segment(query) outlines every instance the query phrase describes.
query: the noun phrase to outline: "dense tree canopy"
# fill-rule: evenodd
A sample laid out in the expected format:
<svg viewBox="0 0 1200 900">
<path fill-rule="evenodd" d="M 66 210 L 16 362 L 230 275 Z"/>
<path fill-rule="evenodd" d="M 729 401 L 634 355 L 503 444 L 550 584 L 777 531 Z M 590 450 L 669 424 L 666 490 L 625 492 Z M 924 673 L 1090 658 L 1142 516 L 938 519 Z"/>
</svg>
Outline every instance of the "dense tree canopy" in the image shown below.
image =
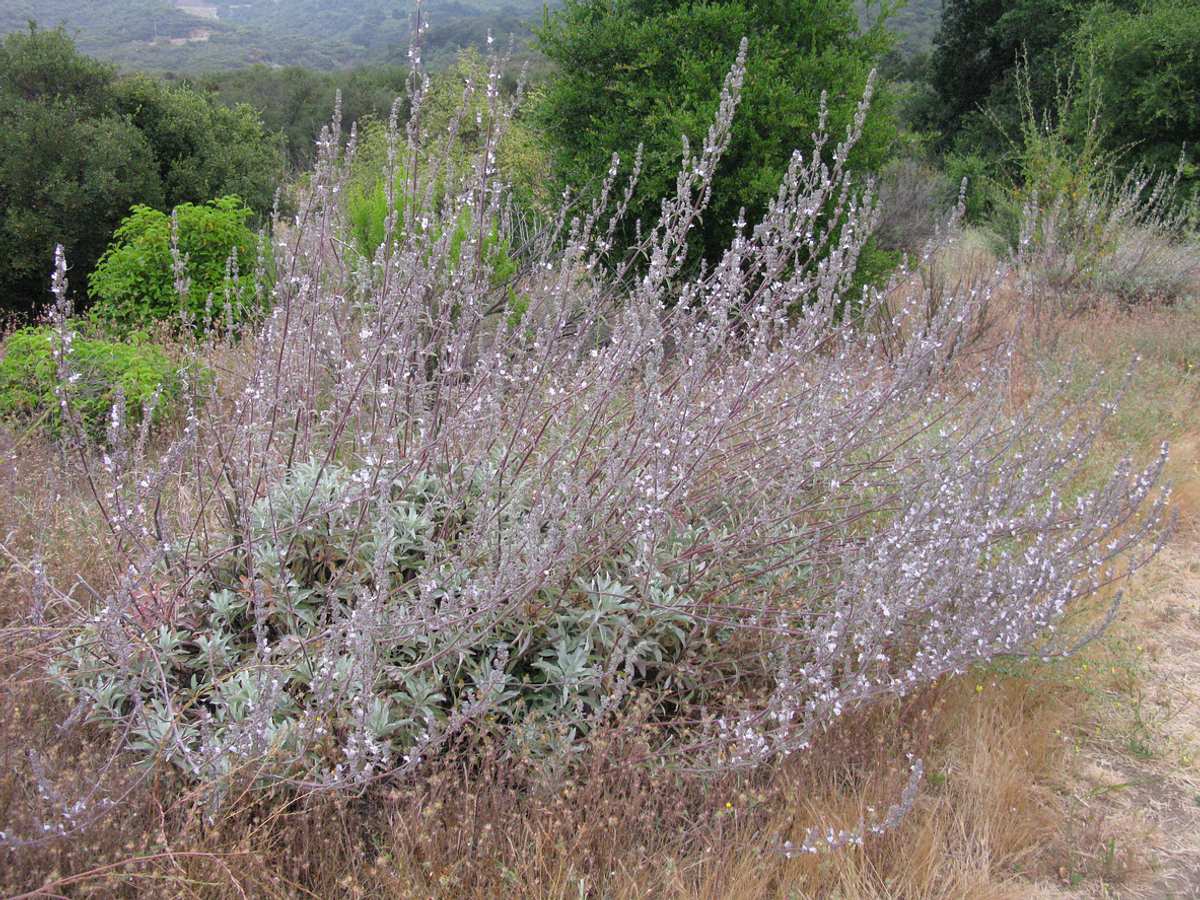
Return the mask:
<svg viewBox="0 0 1200 900">
<path fill-rule="evenodd" d="M 1038 110 L 1051 107 L 1062 84 L 1069 79 L 1074 60 L 1073 40 L 1083 18 L 1098 5 L 1096 0 L 946 0 L 941 27 L 936 37 L 931 62 L 931 80 L 938 102 L 930 107 L 932 118 L 928 125 L 940 131 L 945 145 L 965 142 L 994 153 L 1004 141 L 1004 130 L 1015 128 L 1023 116 L 1015 75 L 1019 69 L 1023 70 L 1032 103 Z M 1113 9 L 1138 7 L 1138 0 L 1115 0 L 1105 5 Z"/>
<path fill-rule="evenodd" d="M 144 135 L 116 110 L 111 96 L 112 69 L 76 54 L 68 39 L 59 32 L 32 32 L 8 38 L 0 47 L 0 304 L 10 309 L 27 310 L 48 298 L 48 279 L 55 243 L 63 243 L 75 265 L 87 267 L 98 258 L 122 215 L 135 203 L 162 204 L 162 191 L 152 147 Z"/>
<path fill-rule="evenodd" d="M 290 164 L 297 169 L 307 166 L 314 158 L 316 139 L 322 127 L 331 120 L 337 96 L 341 96 L 344 122 L 363 122 L 370 117 L 386 121 L 395 99 L 405 94 L 410 71 L 409 66 L 370 66 L 339 73 L 325 73 L 299 67 L 272 68 L 262 65 L 235 71 L 211 74 L 198 79 L 198 85 L 228 106 L 246 104 L 258 110 L 267 129 L 283 136 Z"/>
<path fill-rule="evenodd" d="M 1104 5 L 1095 9 L 1076 38 L 1080 68 L 1094 81 L 1100 109 L 1113 149 L 1127 148 L 1128 160 L 1164 171 L 1174 168 L 1183 152 L 1193 152 L 1200 141 L 1200 3 L 1195 0 L 1154 0 L 1136 13 Z M 1193 184 L 1200 179 L 1193 163 L 1185 166 L 1185 179 Z"/>
<path fill-rule="evenodd" d="M 961 174 L 998 177 L 1008 184 L 1028 178 L 1021 146 L 1027 147 L 1030 124 L 1057 135 L 1065 151 L 1087 147 L 1091 153 L 1104 150 L 1103 165 L 1091 174 L 1106 177 L 1140 167 L 1166 172 L 1174 169 L 1184 151 L 1200 138 L 1200 3 L 1194 0 L 948 0 L 929 69 L 934 98 L 923 105 L 924 125 L 939 134 L 942 149 L 952 152 Z M 1195 168 L 1184 169 L 1185 185 L 1196 180 Z"/>
<path fill-rule="evenodd" d="M 732 139 L 698 240 L 711 258 L 728 239 L 742 206 L 751 222 L 775 194 L 793 149 L 808 147 L 817 122 L 821 93 L 828 91 L 831 129 L 840 136 L 861 96 L 871 68 L 889 41 L 880 25 L 862 34 L 851 0 L 735 0 L 694 4 L 685 0 L 568 0 L 562 11 L 549 17 L 538 35 L 541 48 L 558 67 L 546 86 L 538 115 L 562 178 L 585 191 L 608 169 L 611 153 L 617 150 L 628 168 L 639 143 L 644 144 L 644 167 L 633 211 L 646 222 L 654 220 L 660 198 L 671 191 L 680 160 L 680 136 L 701 139 L 712 121 L 723 81 L 743 36 L 750 38 L 745 86 Z M 854 161 L 860 169 L 879 164 L 895 135 L 885 100 L 875 105 Z"/>
<path fill-rule="evenodd" d="M 117 82 L 112 89 L 116 106 L 145 136 L 154 150 L 166 206 L 203 202 L 221 194 L 236 194 L 260 214 L 270 209 L 283 169 L 282 145 L 277 135 L 268 137 L 256 111 L 246 104 L 227 106 L 189 87 L 168 85 L 148 76 L 136 76 Z"/>
<path fill-rule="evenodd" d="M 278 141 L 266 133 L 250 107 L 227 108 L 201 93 L 137 77 L 122 81 L 111 67 L 81 55 L 64 31 L 31 28 L 9 36 L 0 45 L 0 307 L 27 313 L 45 303 L 55 243 L 63 243 L 75 273 L 72 281 L 78 289 L 107 245 L 113 230 L 135 204 L 161 208 L 187 202 L 202 202 L 221 194 L 239 194 L 259 215 L 268 211 L 283 166 Z"/>
<path fill-rule="evenodd" d="M 1015 3 L 1004 0 L 948 0 L 931 61 L 932 81 L 940 101 L 937 123 L 949 134 L 958 128 L 966 117 L 977 110 L 1007 86 L 1009 77 L 1018 62 L 1026 52 L 1040 70 L 1042 62 L 1054 63 L 1050 58 L 1073 26 L 1073 4 L 1067 0 L 1019 0 Z"/>
</svg>

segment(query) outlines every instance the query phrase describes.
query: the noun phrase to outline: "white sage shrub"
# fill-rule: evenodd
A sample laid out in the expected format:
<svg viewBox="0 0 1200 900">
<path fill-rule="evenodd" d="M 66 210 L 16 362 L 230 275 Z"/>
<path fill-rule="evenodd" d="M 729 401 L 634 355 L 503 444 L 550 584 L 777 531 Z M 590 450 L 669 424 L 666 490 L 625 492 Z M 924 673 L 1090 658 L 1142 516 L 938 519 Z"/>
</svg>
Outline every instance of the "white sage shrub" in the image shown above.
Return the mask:
<svg viewBox="0 0 1200 900">
<path fill-rule="evenodd" d="M 1125 465 L 1090 491 L 1079 480 L 1106 405 L 1071 405 L 1052 392 L 1017 410 L 1006 401 L 1010 343 L 979 351 L 964 340 L 1004 274 L 890 311 L 876 291 L 850 294 L 858 254 L 877 220 L 870 183 L 846 167 L 870 99 L 837 147 L 823 132 L 796 153 L 762 221 L 745 223 L 715 265 L 690 265 L 687 236 L 704 209 L 736 109 L 744 68 L 741 57 L 730 72 L 713 126 L 696 147 L 685 145 L 675 190 L 628 257 L 612 258 L 609 245 L 629 194 L 614 165 L 594 205 L 565 204 L 556 221 L 512 244 L 518 270 L 499 286 L 485 246 L 513 223 L 492 134 L 470 168 L 455 165 L 449 136 L 423 133 L 421 75 L 415 71 L 412 119 L 392 131 L 388 165 L 405 174 L 403 203 L 393 197 L 387 237 L 369 265 L 347 250 L 342 188 L 348 163 L 334 122 L 298 216 L 276 228 L 273 311 L 207 385 L 197 385 L 185 430 L 161 453 L 114 435 L 114 450 L 87 465 L 123 563 L 115 586 L 78 612 L 55 672 L 93 716 L 120 730 L 128 746 L 215 786 L 237 771 L 310 789 L 352 789 L 405 773 L 476 733 L 498 734 L 513 753 L 556 754 L 579 748 L 598 727 L 617 727 L 635 697 L 654 726 L 650 752 L 696 769 L 752 766 L 804 748 L 849 709 L 911 692 L 1001 654 L 1062 654 L 1091 632 L 1063 624 L 1074 603 L 1143 563 L 1154 550 L 1164 499 L 1153 489 L 1163 460 L 1142 472 Z M 495 67 L 482 86 L 497 133 L 512 114 Z M 856 832 L 811 836 L 813 846 L 856 841 Z M 889 828 L 902 808 L 862 830 Z"/>
</svg>

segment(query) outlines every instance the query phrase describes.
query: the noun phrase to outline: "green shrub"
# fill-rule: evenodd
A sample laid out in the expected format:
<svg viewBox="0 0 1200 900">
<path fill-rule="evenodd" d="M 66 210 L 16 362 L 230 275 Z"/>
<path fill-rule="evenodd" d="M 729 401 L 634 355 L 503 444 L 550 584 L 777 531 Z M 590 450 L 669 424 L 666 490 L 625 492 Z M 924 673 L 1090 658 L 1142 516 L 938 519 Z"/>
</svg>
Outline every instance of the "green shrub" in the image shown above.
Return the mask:
<svg viewBox="0 0 1200 900">
<path fill-rule="evenodd" d="M 89 293 L 96 302 L 92 315 L 103 323 L 124 329 L 142 327 L 177 316 L 180 310 L 172 253 L 172 216 L 177 223 L 179 252 L 185 261 L 185 274 L 188 280 L 187 309 L 191 319 L 203 327 L 227 320 L 236 325 L 259 309 L 252 271 L 257 261 L 258 239 L 247 223 L 253 212 L 236 196 L 226 196 L 203 205 L 179 204 L 171 216 L 146 206 L 136 206 L 118 228 L 113 241 L 89 279 Z M 236 281 L 230 277 L 230 261 L 235 253 L 241 275 Z M 225 309 L 227 296 L 232 308 Z"/>
<path fill-rule="evenodd" d="M 1077 65 L 1096 91 L 1108 128 L 1106 135 L 1107 147 L 1120 155 L 1119 166 L 1122 171 L 1140 168 L 1170 171 L 1182 162 L 1180 199 L 1195 198 L 1200 187 L 1200 167 L 1196 165 L 1195 148 L 1200 138 L 1200 4 L 1197 0 L 1149 0 L 1145 3 L 1120 6 L 1105 3 L 1093 6 L 1075 38 Z"/>
<path fill-rule="evenodd" d="M 144 407 L 160 391 L 152 416 L 159 422 L 177 408 L 182 395 L 182 380 L 178 367 L 160 347 L 143 341 L 120 343 L 84 338 L 76 333 L 71 340 L 68 361 L 70 375 L 65 385 L 68 399 L 90 438 L 103 440 L 119 390 L 124 395 L 126 422 L 140 423 Z M 5 341 L 0 359 L 0 419 L 43 429 L 53 435 L 62 431 L 62 417 L 56 390 L 59 379 L 55 348 L 60 338 L 54 328 L 43 327 L 18 330 Z"/>
<path fill-rule="evenodd" d="M 698 149 L 718 106 L 726 68 L 737 56 L 742 38 L 748 38 L 745 82 L 732 126 L 730 147 L 712 187 L 709 207 L 690 232 L 691 245 L 712 266 L 722 258 L 740 220 L 757 223 L 773 201 L 797 147 L 809 156 L 811 137 L 826 115 L 831 133 L 841 135 L 853 120 L 870 73 L 892 39 L 880 21 L 864 30 L 850 0 L 826 0 L 820 4 L 775 2 L 645 3 L 638 0 L 568 0 L 547 16 L 537 35 L 538 47 L 553 64 L 536 106 L 559 188 L 572 184 L 589 196 L 618 153 L 621 172 L 630 172 L 636 157 L 642 160 L 628 215 L 615 236 L 619 249 L 629 248 L 638 240 L 635 222 L 656 223 L 663 198 L 674 194 L 681 155 L 681 138 L 687 135 Z M 889 86 L 880 85 L 849 160 L 856 172 L 873 171 L 890 156 L 898 135 Z M 831 163 L 836 142 L 829 142 L 820 152 Z"/>
<path fill-rule="evenodd" d="M 389 206 L 384 173 L 371 165 L 380 153 L 369 150 L 363 155 L 369 161 L 351 180 L 346 192 L 346 214 L 354 248 L 363 259 L 371 260 L 387 239 L 386 224 Z M 507 308 L 513 324 L 520 319 L 528 304 L 528 298 L 517 296 L 510 283 L 518 268 L 510 240 L 500 232 L 498 223 L 494 222 L 482 239 L 483 268 L 489 285 L 494 288 L 506 287 Z M 448 237 L 447 274 L 454 275 L 461 263 L 463 246 L 472 232 L 473 220 L 471 209 L 464 207 L 454 221 L 454 226 Z M 397 220 L 391 244 L 404 240 L 404 214 L 412 200 L 405 193 L 408 178 L 402 167 L 395 174 L 393 199 Z M 426 236 L 432 246 L 443 238 L 445 225 L 435 222 L 427 226 Z M 367 140 L 373 144 L 385 139 L 383 133 L 376 132 Z M 435 206 L 440 203 L 441 197 L 435 197 Z"/>
<path fill-rule="evenodd" d="M 859 254 L 856 268 L 848 292 L 848 310 L 856 311 L 860 308 L 864 289 L 884 287 L 904 258 L 903 251 L 883 247 L 873 235 L 863 246 Z"/>
<path fill-rule="evenodd" d="M 54 20 L 42 4 L 0 4 L 0 236 L 0 306 L 27 317 L 36 315 L 48 302 L 45 279 L 56 245 L 63 245 L 77 287 L 94 268 L 120 222 L 136 204 L 168 209 L 182 202 L 202 202 L 212 197 L 237 194 L 261 216 L 270 211 L 275 192 L 285 173 L 279 138 L 264 127 L 256 111 L 245 104 L 230 108 L 208 92 L 180 82 L 169 83 L 146 76 L 120 77 L 116 67 L 81 54 L 65 28 L 50 30 L 24 25 L 34 11 Z M 144 10 L 163 4 L 143 2 L 118 6 Z M 76 8 L 97 7 L 97 3 L 68 5 Z"/>
<path fill-rule="evenodd" d="M 964 214 L 967 222 L 976 225 L 983 223 L 994 213 L 998 203 L 1002 203 L 1004 194 L 993 178 L 995 165 L 977 154 L 962 154 L 952 153 L 947 155 L 944 165 L 949 189 L 945 199 L 952 203 L 957 196 L 965 179 L 966 186 Z"/>
<path fill-rule="evenodd" d="M 348 190 L 346 208 L 348 221 L 355 248 L 364 258 L 371 259 L 377 250 L 385 241 L 388 204 L 384 180 L 381 178 L 372 184 L 351 183 Z M 404 195 L 398 191 L 395 201 L 398 217 L 403 217 Z M 402 182 L 402 176 L 397 176 L 397 183 Z"/>
</svg>

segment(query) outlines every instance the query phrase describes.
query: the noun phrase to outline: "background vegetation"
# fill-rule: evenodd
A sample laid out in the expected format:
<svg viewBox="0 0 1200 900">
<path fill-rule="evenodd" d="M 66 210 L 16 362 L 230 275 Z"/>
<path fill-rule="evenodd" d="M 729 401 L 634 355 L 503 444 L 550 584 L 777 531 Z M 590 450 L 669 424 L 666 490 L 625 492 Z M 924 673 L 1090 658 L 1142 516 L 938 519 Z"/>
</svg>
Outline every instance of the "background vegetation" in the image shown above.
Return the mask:
<svg viewBox="0 0 1200 900">
<path fill-rule="evenodd" d="M 660 199 L 669 194 L 679 165 L 681 139 L 703 135 L 717 108 L 724 71 L 718 61 L 732 58 L 742 38 L 749 38 L 745 88 L 722 174 L 705 217 L 694 235 L 706 260 L 714 262 L 741 222 L 757 222 L 775 195 L 795 149 L 819 129 L 823 96 L 831 132 L 840 136 L 851 123 L 872 68 L 889 46 L 888 34 L 880 26 L 861 35 L 852 3 L 791 4 L 772 2 L 731 2 L 705 5 L 677 2 L 569 0 L 538 34 L 538 47 L 557 66 L 538 103 L 538 124 L 552 150 L 559 176 L 588 193 L 606 170 L 614 153 L 622 158 L 619 174 L 631 172 L 640 147 L 640 173 L 630 217 L 647 225 L 655 219 Z M 879 91 L 849 165 L 865 170 L 877 169 L 892 151 L 896 137 L 887 90 Z"/>
<path fill-rule="evenodd" d="M 225 106 L 206 94 L 143 77 L 119 78 L 112 67 L 80 54 L 64 32 L 33 29 L 7 36 L 0 51 L 0 306 L 26 316 L 44 307 L 50 299 L 44 260 L 52 258 L 56 244 L 64 245 L 81 286 L 106 248 L 119 222 L 137 205 L 168 209 L 182 203 L 202 203 L 224 194 L 239 194 L 261 218 L 269 212 L 285 168 L 280 139 L 265 132 L 255 111 L 247 105 Z"/>
<path fill-rule="evenodd" d="M 1143 165 L 1170 172 L 1180 163 L 1185 144 L 1197 137 L 1193 99 L 1198 89 L 1196 20 L 1199 7 L 1191 0 L 1158 0 L 1148 3 L 1068 3 L 1055 0 L 1029 0 L 1016 4 L 964 0 L 948 3 L 928 70 L 933 95 L 917 117 L 919 127 L 932 129 L 938 147 L 950 152 L 949 166 L 957 171 L 1020 181 L 1020 135 L 1024 123 L 1034 120 L 1038 129 L 1060 132 L 1066 142 L 1081 148 L 1096 139 L 1111 155 L 1106 171 L 1119 177 Z M 1196 178 L 1194 164 L 1183 159 L 1183 197 L 1193 196 Z"/>
<path fill-rule="evenodd" d="M 409 0 L 255 0 L 178 3 L 167 0 L 91 0 L 85 4 L 65 0 L 17 0 L 0 10 L 0 34 L 23 29 L 30 19 L 52 27 L 61 24 L 80 41 L 81 50 L 118 64 L 124 70 L 194 73 L 263 64 L 271 67 L 292 66 L 329 70 L 373 63 L 406 64 L 414 4 Z M 489 31 L 505 46 L 511 39 L 523 44 L 529 37 L 528 21 L 541 13 L 542 4 L 526 0 L 431 0 L 423 6 L 430 26 L 424 40 L 430 63 L 450 57 L 461 47 L 484 48 Z"/>
<path fill-rule="evenodd" d="M 175 206 L 169 215 L 146 206 L 135 206 L 115 232 L 113 241 L 89 277 L 88 292 L 94 303 L 90 311 L 94 320 L 117 332 L 142 329 L 183 316 L 201 330 L 223 325 L 231 330 L 262 310 L 257 296 L 264 286 L 256 283 L 255 269 L 267 260 L 260 259 L 258 239 L 247 223 L 254 213 L 236 196 L 225 196 L 201 205 L 186 203 Z"/>
</svg>

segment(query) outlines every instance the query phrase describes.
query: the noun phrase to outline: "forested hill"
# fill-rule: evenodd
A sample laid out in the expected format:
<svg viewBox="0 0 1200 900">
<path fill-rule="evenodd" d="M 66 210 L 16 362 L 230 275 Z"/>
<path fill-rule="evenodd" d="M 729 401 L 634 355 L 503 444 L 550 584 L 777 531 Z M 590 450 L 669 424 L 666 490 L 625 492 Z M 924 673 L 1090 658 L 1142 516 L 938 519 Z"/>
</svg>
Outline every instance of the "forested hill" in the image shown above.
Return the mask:
<svg viewBox="0 0 1200 900">
<path fill-rule="evenodd" d="M 409 45 L 413 3 L 409 0 L 98 0 L 8 0 L 0 6 L 0 35 L 24 28 L 31 19 L 46 27 L 65 25 L 85 53 L 115 62 L 123 68 L 150 71 L 192 72 L 234 68 L 255 64 L 296 65 L 325 70 L 372 63 L 404 61 Z M 430 26 L 423 44 L 432 63 L 462 47 L 483 45 L 489 30 L 502 45 L 513 37 L 521 45 L 529 36 L 529 23 L 541 14 L 541 0 L 426 0 L 424 12 Z"/>
<path fill-rule="evenodd" d="M 943 0 L 909 0 L 890 12 L 887 20 L 888 28 L 897 35 L 897 49 L 906 57 L 929 51 L 941 22 Z M 860 0 L 857 5 L 861 19 L 867 24 L 879 15 L 879 3 Z"/>
<path fill-rule="evenodd" d="M 48 28 L 64 24 L 82 51 L 132 70 L 187 73 L 232 69 L 257 64 L 303 67 L 326 70 L 376 63 L 392 63 L 404 61 L 410 41 L 413 0 L 108 0 L 6 0 L 0 4 L 0 35 L 25 28 L 30 20 Z M 511 40 L 524 47 L 530 35 L 530 25 L 541 16 L 542 0 L 426 0 L 424 7 L 429 26 L 424 42 L 427 61 L 434 65 L 464 47 L 482 47 L 489 30 L 503 47 Z M 905 56 L 928 49 L 940 20 L 942 0 L 911 0 L 890 15 L 889 27 L 898 34 L 898 47 Z M 878 12 L 877 3 L 858 3 L 865 22 Z"/>
<path fill-rule="evenodd" d="M 899 35 L 899 47 L 908 54 L 926 51 L 930 49 L 941 22 L 942 14 L 943 0 L 908 0 L 908 2 L 892 13 L 890 19 L 890 27 Z"/>
</svg>

